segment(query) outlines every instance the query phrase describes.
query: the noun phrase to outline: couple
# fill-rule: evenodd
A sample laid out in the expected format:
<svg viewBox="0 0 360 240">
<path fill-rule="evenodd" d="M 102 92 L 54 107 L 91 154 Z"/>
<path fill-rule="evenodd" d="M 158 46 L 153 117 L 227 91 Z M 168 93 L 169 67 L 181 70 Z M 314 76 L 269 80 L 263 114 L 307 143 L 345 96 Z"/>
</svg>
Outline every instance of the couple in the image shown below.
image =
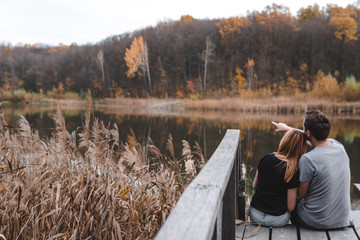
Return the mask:
<svg viewBox="0 0 360 240">
<path fill-rule="evenodd" d="M 349 159 L 342 144 L 335 140 L 328 138 L 331 124 L 329 118 L 319 110 L 307 111 L 303 124 L 303 131 L 292 128 L 283 123 L 273 123 L 279 132 L 286 132 L 280 142 L 278 152 L 267 154 L 260 160 L 253 184 L 253 187 L 256 191 L 250 204 L 249 213 L 251 220 L 265 226 L 278 227 L 286 225 L 291 217 L 291 222 L 312 230 L 334 229 L 349 226 L 350 198 L 350 176 Z M 314 149 L 305 154 L 308 140 Z"/>
</svg>

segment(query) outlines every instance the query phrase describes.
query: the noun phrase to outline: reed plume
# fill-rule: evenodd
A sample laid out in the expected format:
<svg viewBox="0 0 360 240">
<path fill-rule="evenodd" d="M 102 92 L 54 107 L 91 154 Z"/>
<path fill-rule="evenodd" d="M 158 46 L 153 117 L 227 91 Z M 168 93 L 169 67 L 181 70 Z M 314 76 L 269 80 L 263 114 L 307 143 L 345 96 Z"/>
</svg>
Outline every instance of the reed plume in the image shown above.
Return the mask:
<svg viewBox="0 0 360 240">
<path fill-rule="evenodd" d="M 66 121 L 59 108 L 54 118 L 55 124 L 53 135 L 47 140 L 40 139 L 36 130 L 31 129 L 30 125 L 22 115 L 19 121 L 19 129 L 0 128 L 0 202 L 0 237 L 8 239 L 152 239 L 176 203 L 185 187 L 184 176 L 194 177 L 204 162 L 198 146 L 192 152 L 188 142 L 184 151 L 186 157 L 176 159 L 171 135 L 167 143 L 169 154 L 162 154 L 150 139 L 148 146 L 142 146 L 137 142 L 134 132 L 128 137 L 129 142 L 123 145 L 120 140 L 118 127 L 115 123 L 111 129 L 97 119 L 91 119 L 91 110 L 87 111 L 83 128 L 79 134 L 66 132 Z M 148 152 L 148 159 L 143 159 L 145 148 Z"/>
</svg>

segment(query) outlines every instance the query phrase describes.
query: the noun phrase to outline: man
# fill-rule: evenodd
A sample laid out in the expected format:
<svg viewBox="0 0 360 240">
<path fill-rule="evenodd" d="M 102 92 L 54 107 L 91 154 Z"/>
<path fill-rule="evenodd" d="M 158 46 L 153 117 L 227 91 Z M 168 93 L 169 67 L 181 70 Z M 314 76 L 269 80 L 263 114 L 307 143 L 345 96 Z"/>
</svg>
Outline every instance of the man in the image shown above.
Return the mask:
<svg viewBox="0 0 360 240">
<path fill-rule="evenodd" d="M 303 131 L 306 136 L 313 147 L 313 149 L 301 157 L 299 161 L 300 184 L 298 191 L 299 200 L 296 208 L 292 214 L 292 222 L 310 229 L 334 229 L 349 226 L 350 200 L 350 176 L 349 159 L 343 145 L 336 140 L 328 138 L 331 126 L 329 118 L 319 110 L 307 111 L 303 124 Z M 276 131 L 287 131 L 292 128 L 283 123 L 272 123 L 277 127 Z"/>
</svg>

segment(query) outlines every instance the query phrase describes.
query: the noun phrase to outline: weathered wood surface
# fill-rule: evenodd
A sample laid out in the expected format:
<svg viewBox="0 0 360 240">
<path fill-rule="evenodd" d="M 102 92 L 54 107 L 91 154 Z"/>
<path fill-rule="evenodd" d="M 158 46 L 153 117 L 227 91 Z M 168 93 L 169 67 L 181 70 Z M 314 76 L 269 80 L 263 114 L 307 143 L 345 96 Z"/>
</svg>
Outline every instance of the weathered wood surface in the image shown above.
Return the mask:
<svg viewBox="0 0 360 240">
<path fill-rule="evenodd" d="M 296 240 L 298 239 L 297 234 L 297 230 L 295 225 L 286 225 L 286 226 L 279 228 L 273 228 L 272 231 L 272 239 L 281 240 Z"/>
<path fill-rule="evenodd" d="M 332 239 L 337 239 L 341 240 L 350 239 L 348 240 L 353 239 L 355 240 L 358 239 L 358 238 L 355 233 L 353 228 L 351 227 L 349 227 L 342 230 L 329 230 L 328 232 L 331 240 Z"/>
<path fill-rule="evenodd" d="M 236 239 L 240 240 L 241 239 L 261 240 L 265 239 L 269 239 L 270 229 L 266 227 L 260 227 L 260 228 L 256 233 L 256 234 L 249 238 L 242 238 L 248 236 L 253 230 L 257 228 L 257 225 L 246 225 L 245 229 L 243 226 L 245 225 L 240 225 L 242 226 L 237 226 L 237 232 L 236 230 L 237 236 L 236 234 Z M 240 229 L 242 229 L 242 231 L 240 234 Z"/>
<path fill-rule="evenodd" d="M 186 189 L 158 233 L 155 239 L 159 240 L 182 239 L 191 239 L 206 240 L 211 239 L 215 232 L 217 236 L 219 230 L 228 231 L 228 235 L 232 235 L 235 239 L 235 217 L 230 217 L 234 219 L 231 226 L 220 226 L 219 222 L 216 224 L 218 213 L 223 211 L 222 206 L 222 202 L 229 180 L 232 175 L 236 175 L 233 168 L 237 157 L 237 152 L 240 141 L 240 130 L 228 130 L 220 144 L 210 159 L 200 173 Z M 232 212 L 235 214 L 235 206 Z"/>
<path fill-rule="evenodd" d="M 249 238 L 242 238 L 254 229 L 256 228 L 256 226 L 246 225 L 246 227 L 241 226 L 237 226 L 236 239 L 266 240 L 270 239 L 283 240 L 281 239 L 288 240 L 298 240 L 298 238 L 296 226 L 292 225 L 288 225 L 284 227 L 278 228 L 272 228 L 271 232 L 267 227 L 261 227 L 259 231 L 253 236 Z M 359 240 L 360 226 L 355 226 L 354 228 L 350 227 L 343 229 L 338 230 L 318 231 L 311 230 L 300 227 L 299 229 L 300 235 L 300 240 L 329 240 Z"/>
<path fill-rule="evenodd" d="M 360 238 L 360 224 L 359 226 L 355 226 L 354 228 L 356 232 L 356 234 L 359 240 Z"/>
<path fill-rule="evenodd" d="M 326 232 L 327 231 L 315 231 L 300 227 L 300 235 L 301 239 L 312 240 L 323 240 L 321 239 L 327 240 L 328 238 Z"/>
<path fill-rule="evenodd" d="M 236 239 L 242 239 L 244 233 L 245 227 L 245 225 L 243 224 L 241 225 L 236 225 Z"/>
</svg>

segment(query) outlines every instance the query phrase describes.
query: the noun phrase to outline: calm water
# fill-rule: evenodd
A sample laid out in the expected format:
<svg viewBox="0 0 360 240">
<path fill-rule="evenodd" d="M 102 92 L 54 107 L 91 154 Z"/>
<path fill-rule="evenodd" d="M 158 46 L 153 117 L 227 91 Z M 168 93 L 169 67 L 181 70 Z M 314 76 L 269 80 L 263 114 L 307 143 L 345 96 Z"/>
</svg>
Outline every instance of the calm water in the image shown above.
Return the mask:
<svg viewBox="0 0 360 240">
<path fill-rule="evenodd" d="M 239 116 L 231 114 L 224 118 L 224 114 L 217 115 L 205 116 L 192 116 L 170 115 L 162 114 L 140 115 L 123 113 L 119 110 L 112 111 L 95 111 L 94 115 L 106 124 L 111 123 L 117 123 L 120 131 L 121 140 L 125 141 L 128 134 L 133 130 L 139 143 L 145 143 L 147 136 L 150 136 L 156 146 L 165 152 L 165 145 L 169 135 L 172 135 L 175 148 L 175 154 L 180 157 L 181 155 L 181 140 L 187 140 L 192 147 L 197 141 L 202 149 L 205 158 L 209 159 L 223 137 L 227 129 L 232 128 L 241 130 L 241 156 L 247 167 L 249 183 L 253 177 L 259 160 L 266 153 L 276 151 L 282 135 L 281 133 L 276 133 L 270 122 L 272 120 L 286 122 L 295 127 L 302 128 L 302 116 L 269 116 L 265 115 L 261 116 Z M 343 143 L 350 159 L 352 179 L 352 183 L 360 183 L 360 117 L 331 116 L 332 122 L 332 126 L 331 137 Z M 54 125 L 52 118 L 56 110 L 43 111 L 37 108 L 28 109 L 12 107 L 5 107 L 5 112 L 9 125 L 17 126 L 18 113 L 24 115 L 34 129 L 38 130 L 40 135 L 44 137 L 50 136 Z M 85 118 L 84 111 L 64 111 L 65 118 L 68 131 L 75 131 L 80 132 L 82 124 Z M 357 196 L 353 192 L 352 197 L 352 207 L 355 212 L 360 211 L 360 205 Z M 251 196 L 251 190 L 249 186 L 249 193 Z"/>
</svg>

